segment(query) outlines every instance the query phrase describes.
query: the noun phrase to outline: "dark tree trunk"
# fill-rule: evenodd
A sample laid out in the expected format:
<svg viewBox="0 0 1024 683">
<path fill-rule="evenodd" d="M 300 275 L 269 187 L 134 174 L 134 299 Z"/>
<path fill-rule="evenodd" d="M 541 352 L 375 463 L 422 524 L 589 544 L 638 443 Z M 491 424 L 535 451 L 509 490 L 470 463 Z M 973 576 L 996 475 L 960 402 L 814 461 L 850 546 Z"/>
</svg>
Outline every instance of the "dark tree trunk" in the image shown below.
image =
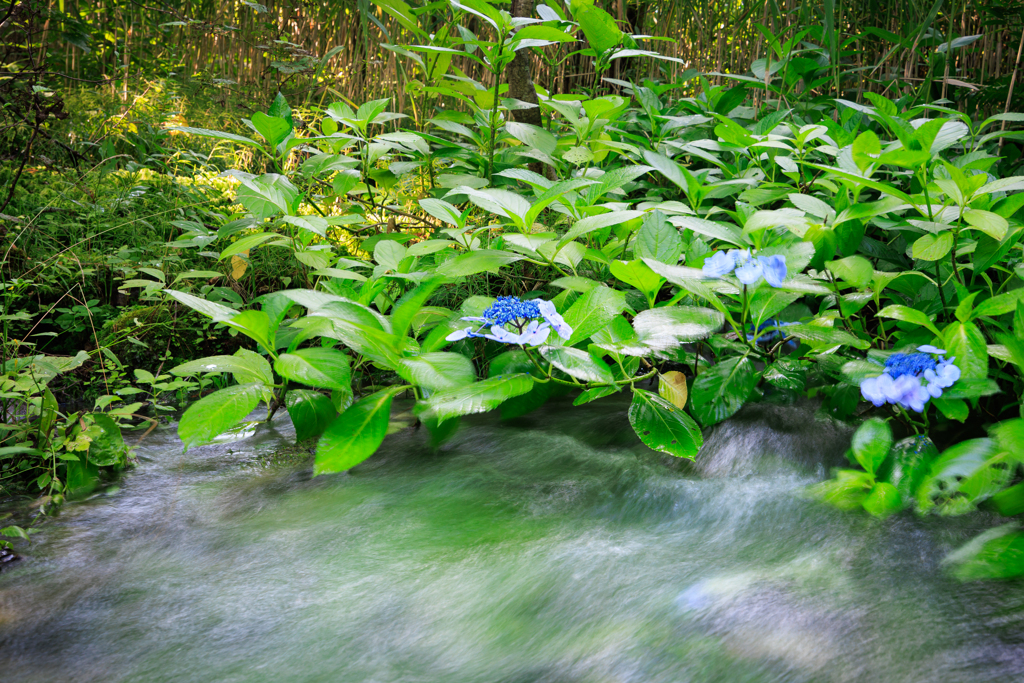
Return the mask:
<svg viewBox="0 0 1024 683">
<path fill-rule="evenodd" d="M 517 110 L 511 113 L 513 119 L 518 122 L 541 126 L 542 120 L 538 101 L 531 74 L 532 60 L 529 48 L 517 52 L 513 60 L 506 68 L 506 78 L 508 85 L 508 96 L 534 105 L 530 108 Z M 515 17 L 531 17 L 534 5 L 534 0 L 512 0 L 511 15 Z"/>
</svg>

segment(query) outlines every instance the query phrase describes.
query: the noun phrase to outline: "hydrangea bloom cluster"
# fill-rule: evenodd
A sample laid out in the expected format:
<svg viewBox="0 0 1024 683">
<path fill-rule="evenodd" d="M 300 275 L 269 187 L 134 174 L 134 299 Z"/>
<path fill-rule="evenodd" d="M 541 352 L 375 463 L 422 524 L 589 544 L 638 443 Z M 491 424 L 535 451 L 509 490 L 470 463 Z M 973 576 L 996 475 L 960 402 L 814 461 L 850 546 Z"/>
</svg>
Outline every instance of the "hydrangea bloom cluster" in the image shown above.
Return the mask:
<svg viewBox="0 0 1024 683">
<path fill-rule="evenodd" d="M 917 347 L 917 353 L 894 353 L 886 361 L 883 373 L 879 376 L 863 380 L 860 387 L 863 397 L 878 407 L 890 403 L 919 412 L 923 411 L 926 403 L 932 398 L 940 398 L 944 390 L 952 385 L 961 377 L 961 370 L 952 362 L 956 358 L 945 359 L 945 350 L 928 345 Z"/>
<path fill-rule="evenodd" d="M 780 288 L 787 275 L 786 259 L 784 255 L 756 256 L 752 255 L 751 251 L 743 249 L 735 249 L 724 252 L 720 251 L 715 253 L 712 257 L 706 260 L 702 269 L 705 276 L 715 278 L 719 278 L 733 272 L 739 281 L 745 285 L 754 285 L 763 278 L 772 287 Z"/>
<path fill-rule="evenodd" d="M 522 301 L 517 297 L 500 297 L 478 317 L 462 317 L 464 321 L 482 323 L 475 331 L 472 326 L 453 332 L 445 338 L 449 341 L 456 341 L 469 337 L 481 337 L 504 343 L 537 346 L 544 343 L 553 329 L 563 339 L 569 339 L 572 333 L 572 329 L 557 312 L 552 302 L 543 300 Z M 486 327 L 490 327 L 488 332 L 482 332 Z"/>
</svg>

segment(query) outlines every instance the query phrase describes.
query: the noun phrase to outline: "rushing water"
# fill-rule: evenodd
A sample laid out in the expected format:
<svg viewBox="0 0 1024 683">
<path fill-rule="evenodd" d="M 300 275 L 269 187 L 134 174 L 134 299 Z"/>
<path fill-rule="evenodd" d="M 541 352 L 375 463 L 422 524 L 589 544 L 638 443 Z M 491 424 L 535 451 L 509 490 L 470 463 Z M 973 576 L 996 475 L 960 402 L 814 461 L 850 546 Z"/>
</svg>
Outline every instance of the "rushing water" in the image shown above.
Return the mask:
<svg viewBox="0 0 1024 683">
<path fill-rule="evenodd" d="M 1024 588 L 1018 583 L 958 584 L 939 566 L 943 555 L 975 532 L 982 521 L 919 520 L 907 515 L 884 521 L 831 510 L 798 494 L 841 459 L 849 433 L 798 407 L 763 407 L 731 421 L 711 434 L 696 468 L 640 446 L 625 421 L 625 405 L 614 400 L 576 409 L 559 405 L 506 424 L 491 415 L 470 419 L 439 453 L 430 453 L 424 433 L 405 428 L 389 436 L 379 454 L 349 474 L 311 478 L 311 463 L 279 463 L 269 457 L 291 437 L 287 417 L 246 436 L 183 453 L 171 427 L 149 434 L 138 451 L 141 462 L 115 492 L 69 506 L 39 534 L 18 568 L 0 574 L 0 679 L 7 681 L 256 681 L 553 683 L 831 681 L 1018 681 L 1024 678 Z"/>
</svg>

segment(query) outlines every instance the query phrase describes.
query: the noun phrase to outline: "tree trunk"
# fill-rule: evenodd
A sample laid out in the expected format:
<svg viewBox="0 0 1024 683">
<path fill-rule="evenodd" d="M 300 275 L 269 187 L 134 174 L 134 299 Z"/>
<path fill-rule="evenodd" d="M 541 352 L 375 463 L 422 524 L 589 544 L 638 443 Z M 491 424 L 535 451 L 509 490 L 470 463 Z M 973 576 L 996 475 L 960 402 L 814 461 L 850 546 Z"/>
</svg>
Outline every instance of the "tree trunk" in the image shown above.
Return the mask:
<svg viewBox="0 0 1024 683">
<path fill-rule="evenodd" d="M 534 105 L 526 109 L 514 110 L 511 114 L 512 118 L 518 122 L 541 126 L 542 120 L 539 104 L 531 74 L 532 60 L 530 50 L 526 48 L 516 52 L 514 59 L 506 68 L 506 81 L 508 85 L 508 96 Z M 534 0 L 512 0 L 511 15 L 515 17 L 531 17 L 534 5 Z"/>
</svg>

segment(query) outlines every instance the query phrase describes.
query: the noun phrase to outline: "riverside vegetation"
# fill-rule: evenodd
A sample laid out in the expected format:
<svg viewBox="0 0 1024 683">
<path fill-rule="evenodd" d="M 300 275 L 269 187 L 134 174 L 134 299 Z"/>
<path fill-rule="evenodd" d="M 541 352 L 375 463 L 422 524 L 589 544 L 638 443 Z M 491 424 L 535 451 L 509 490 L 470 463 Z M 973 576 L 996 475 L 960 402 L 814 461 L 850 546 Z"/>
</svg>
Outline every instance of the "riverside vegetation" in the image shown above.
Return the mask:
<svg viewBox="0 0 1024 683">
<path fill-rule="evenodd" d="M 191 399 L 177 427 L 187 449 L 244 425 L 261 403 L 269 416 L 287 410 L 300 440 L 316 439 L 315 474 L 345 471 L 372 457 L 388 433 L 392 400 L 402 395 L 414 398 L 417 419 L 438 446 L 457 429 L 461 416 L 492 410 L 513 419 L 566 394 L 578 405 L 628 391 L 630 423 L 644 445 L 672 456 L 693 459 L 702 445 L 702 430 L 730 418 L 748 402 L 814 399 L 833 419 L 858 421 L 846 468 L 808 492 L 826 503 L 883 517 L 911 509 L 918 514 L 963 515 L 983 508 L 1011 518 L 1024 512 L 1024 262 L 1024 175 L 1016 145 L 1024 115 L 1010 111 L 978 117 L 915 90 L 894 98 L 868 91 L 827 90 L 841 82 L 833 25 L 808 27 L 787 37 L 761 27 L 769 52 L 744 73 L 716 79 L 689 69 L 673 80 L 612 78 L 615 64 L 679 63 L 619 28 L 613 17 L 594 4 L 539 5 L 533 17 L 515 16 L 481 0 L 436 5 L 447 29 L 428 33 L 400 1 L 380 5 L 418 38 L 416 43 L 383 46 L 404 63 L 417 101 L 413 117 L 393 110 L 394 98 L 308 103 L 295 110 L 279 92 L 266 110 L 217 127 L 178 125 L 138 134 L 134 160 L 103 156 L 97 169 L 121 216 L 146 215 L 136 242 L 111 249 L 89 222 L 109 221 L 78 180 L 57 189 L 51 202 L 81 206 L 65 237 L 76 243 L 97 241 L 93 266 L 55 244 L 38 264 L 26 258 L 42 236 L 19 218 L 8 223 L 7 259 L 23 259 L 4 270 L 1 480 L 46 495 L 46 507 L 85 493 L 131 460 L 121 429 Z M 537 92 L 536 105 L 511 95 L 503 76 L 519 54 L 560 55 L 577 44 L 593 64 L 594 79 L 574 93 Z M 1024 574 L 1024 532 L 1010 519 L 950 558 L 962 579 Z M 129 303 L 118 308 L 89 297 L 83 280 L 101 271 Z M 936 67 L 975 40 L 929 32 Z M 59 402 L 51 385 L 62 383 L 91 398 L 92 407 L 73 410 Z M 53 304 L 32 306 L 47 277 L 68 285 Z M 61 335 L 85 334 L 95 342 L 89 351 L 64 348 Z"/>
</svg>

